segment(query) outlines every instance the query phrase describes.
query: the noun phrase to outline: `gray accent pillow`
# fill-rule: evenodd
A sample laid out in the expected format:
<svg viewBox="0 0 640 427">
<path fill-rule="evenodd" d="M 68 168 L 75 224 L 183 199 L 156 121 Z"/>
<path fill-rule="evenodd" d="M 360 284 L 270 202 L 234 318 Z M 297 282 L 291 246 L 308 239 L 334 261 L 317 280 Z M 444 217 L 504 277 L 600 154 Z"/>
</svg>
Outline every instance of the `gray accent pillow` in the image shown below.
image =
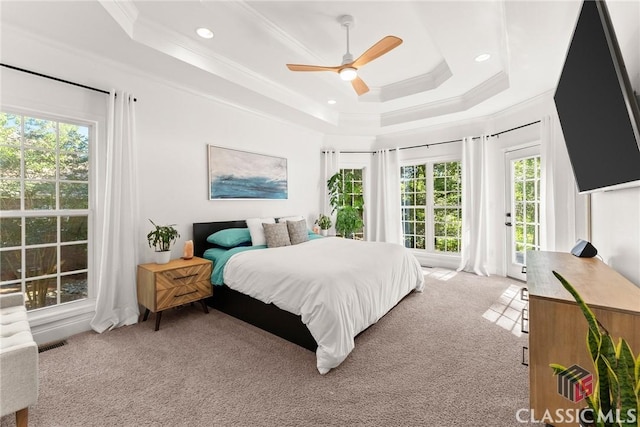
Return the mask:
<svg viewBox="0 0 640 427">
<path fill-rule="evenodd" d="M 291 246 L 287 225 L 286 223 L 274 223 L 276 224 L 262 223 L 263 227 L 266 241 L 267 248 L 274 248 L 284 246 Z"/>
<path fill-rule="evenodd" d="M 289 238 L 292 245 L 293 245 L 305 242 L 309 240 L 308 232 L 307 228 L 306 219 L 301 219 L 303 220 L 295 221 L 287 220 L 286 222 L 288 230 Z"/>
</svg>

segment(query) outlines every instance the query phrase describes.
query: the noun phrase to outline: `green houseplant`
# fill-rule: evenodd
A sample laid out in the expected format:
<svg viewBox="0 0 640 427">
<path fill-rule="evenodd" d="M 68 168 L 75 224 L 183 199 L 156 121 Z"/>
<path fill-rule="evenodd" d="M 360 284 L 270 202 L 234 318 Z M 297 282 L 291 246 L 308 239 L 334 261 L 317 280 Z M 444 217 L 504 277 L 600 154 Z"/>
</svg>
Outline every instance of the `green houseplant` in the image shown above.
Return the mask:
<svg viewBox="0 0 640 427">
<path fill-rule="evenodd" d="M 155 228 L 147 234 L 148 243 L 150 248 L 155 248 L 156 254 L 157 254 L 156 261 L 159 264 L 164 264 L 169 262 L 171 254 L 170 250 L 172 245 L 180 236 L 177 230 L 174 228 L 175 224 L 162 226 L 155 224 L 150 218 L 149 220 Z"/>
<path fill-rule="evenodd" d="M 354 181 L 354 175 L 351 171 L 343 173 L 339 171 L 330 177 L 327 181 L 327 185 L 329 197 L 329 202 L 332 207 L 332 213 L 336 212 L 336 222 L 335 227 L 337 232 L 344 237 L 348 238 L 352 238 L 354 234 L 364 226 L 360 213 L 364 206 L 361 200 L 352 204 L 351 200 L 348 200 L 348 196 L 354 193 L 353 183 Z"/>
<path fill-rule="evenodd" d="M 328 229 L 332 227 L 332 221 L 330 217 L 326 215 L 322 214 L 320 214 L 318 218 L 315 222 L 315 224 L 319 226 L 323 235 L 326 236 L 327 234 Z"/>
<path fill-rule="evenodd" d="M 344 237 L 349 238 L 353 238 L 354 233 L 363 227 L 363 222 L 360 217 L 358 210 L 356 208 L 346 205 L 348 206 L 343 206 L 338 210 L 335 227 L 337 232 Z"/>
<path fill-rule="evenodd" d="M 640 414 L 640 354 L 636 359 L 629 345 L 624 338 L 619 338 L 616 345 L 604 326 L 599 322 L 594 314 L 571 284 L 559 274 L 554 271 L 552 272 L 573 297 L 581 310 L 588 324 L 586 343 L 594 365 L 596 381 L 592 394 L 586 398 L 587 406 L 585 420 L 581 419 L 581 425 L 587 426 L 608 427 L 618 426 L 637 427 Z M 551 364 L 554 375 L 567 374 L 567 368 L 558 364 Z M 580 379 L 574 378 L 581 385 Z M 590 418 L 589 422 L 585 421 Z"/>
</svg>

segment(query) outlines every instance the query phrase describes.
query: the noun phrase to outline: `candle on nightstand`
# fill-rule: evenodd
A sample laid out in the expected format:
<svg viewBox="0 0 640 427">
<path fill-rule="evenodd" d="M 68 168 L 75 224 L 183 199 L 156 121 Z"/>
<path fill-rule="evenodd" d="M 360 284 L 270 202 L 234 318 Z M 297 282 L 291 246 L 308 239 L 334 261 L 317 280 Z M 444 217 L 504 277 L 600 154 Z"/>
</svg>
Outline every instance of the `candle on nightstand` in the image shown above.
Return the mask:
<svg viewBox="0 0 640 427">
<path fill-rule="evenodd" d="M 193 240 L 189 240 L 185 242 L 183 252 L 183 259 L 189 259 L 193 258 L 194 252 Z"/>
</svg>

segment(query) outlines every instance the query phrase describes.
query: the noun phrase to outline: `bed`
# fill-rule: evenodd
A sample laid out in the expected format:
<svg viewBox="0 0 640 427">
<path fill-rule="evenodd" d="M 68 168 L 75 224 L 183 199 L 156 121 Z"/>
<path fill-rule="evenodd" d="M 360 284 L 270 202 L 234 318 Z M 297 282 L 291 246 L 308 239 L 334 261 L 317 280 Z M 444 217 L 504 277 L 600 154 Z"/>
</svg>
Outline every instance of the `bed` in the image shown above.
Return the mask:
<svg viewBox="0 0 640 427">
<path fill-rule="evenodd" d="M 355 347 L 354 338 L 377 321 L 407 295 L 413 291 L 421 291 L 423 286 L 423 273 L 415 257 L 401 245 L 357 241 L 332 237 L 324 238 L 316 236 L 308 241 L 291 246 L 272 248 L 260 247 L 234 248 L 219 258 L 210 257 L 212 249 L 219 252 L 206 239 L 220 230 L 247 228 L 246 221 L 193 223 L 195 255 L 215 260 L 212 281 L 215 295 L 207 301 L 210 306 L 315 352 L 318 370 L 322 375 L 339 365 Z M 348 258 L 352 264 L 344 263 Z"/>
</svg>

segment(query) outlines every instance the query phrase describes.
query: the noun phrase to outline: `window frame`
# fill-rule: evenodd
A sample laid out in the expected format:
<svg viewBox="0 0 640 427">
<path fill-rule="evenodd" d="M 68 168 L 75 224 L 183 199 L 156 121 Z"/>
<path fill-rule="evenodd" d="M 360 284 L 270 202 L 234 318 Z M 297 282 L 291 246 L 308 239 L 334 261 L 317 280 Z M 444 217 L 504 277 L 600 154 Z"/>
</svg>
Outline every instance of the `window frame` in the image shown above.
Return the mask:
<svg viewBox="0 0 640 427">
<path fill-rule="evenodd" d="M 418 255 L 425 255 L 450 258 L 460 258 L 460 252 L 452 252 L 440 251 L 435 249 L 435 215 L 434 211 L 435 207 L 434 192 L 433 165 L 436 163 L 459 162 L 462 171 L 462 161 L 461 156 L 452 154 L 430 157 L 422 157 L 403 160 L 399 162 L 399 168 L 410 166 L 425 165 L 426 182 L 425 213 L 425 249 L 413 248 L 407 248 Z M 400 212 L 403 245 L 404 243 L 404 223 L 402 213 L 402 209 L 406 206 L 402 204 L 402 193 L 400 193 Z M 460 247 L 462 247 L 462 235 L 460 241 Z M 460 210 L 462 210 L 462 204 L 460 204 Z"/>
<path fill-rule="evenodd" d="M 26 179 L 23 172 L 19 178 L 21 191 L 20 210 L 0 210 L 0 218 L 20 218 L 21 230 L 21 245 L 1 249 L 6 250 L 21 250 L 21 270 L 26 268 L 26 251 L 31 248 L 56 246 L 57 270 L 55 274 L 37 277 L 41 278 L 56 277 L 56 290 L 60 290 L 62 277 L 77 274 L 87 274 L 87 297 L 60 303 L 60 291 L 56 297 L 56 303 L 28 310 L 28 318 L 32 326 L 46 325 L 59 320 L 68 319 L 70 313 L 87 318 L 94 313 L 97 294 L 95 251 L 96 238 L 95 227 L 96 204 L 98 187 L 97 174 L 97 144 L 99 132 L 99 121 L 95 119 L 78 117 L 77 114 L 69 113 L 58 114 L 40 110 L 24 108 L 4 104 L 0 110 L 3 113 L 73 125 L 88 127 L 88 174 L 87 178 L 88 192 L 87 209 L 60 209 L 59 183 L 70 181 L 59 177 L 60 164 L 56 160 L 56 175 L 54 179 L 56 191 L 56 205 L 54 209 L 25 209 L 24 190 Z M 57 224 L 56 230 L 57 236 L 56 242 L 43 244 L 23 245 L 22 242 L 26 242 L 26 230 L 25 223 L 28 218 L 51 217 L 56 218 Z M 75 244 L 87 244 L 87 268 L 65 272 L 60 268 L 61 248 Z M 87 239 L 70 242 L 62 242 L 60 234 L 60 222 L 63 217 L 87 216 Z M 20 279 L 6 282 L 2 285 L 19 284 L 22 292 L 26 292 L 27 284 L 31 281 L 29 277 L 20 277 Z M 21 155 L 21 171 L 24 170 L 24 141 L 20 145 Z M 56 153 L 60 151 L 57 146 Z"/>
</svg>

